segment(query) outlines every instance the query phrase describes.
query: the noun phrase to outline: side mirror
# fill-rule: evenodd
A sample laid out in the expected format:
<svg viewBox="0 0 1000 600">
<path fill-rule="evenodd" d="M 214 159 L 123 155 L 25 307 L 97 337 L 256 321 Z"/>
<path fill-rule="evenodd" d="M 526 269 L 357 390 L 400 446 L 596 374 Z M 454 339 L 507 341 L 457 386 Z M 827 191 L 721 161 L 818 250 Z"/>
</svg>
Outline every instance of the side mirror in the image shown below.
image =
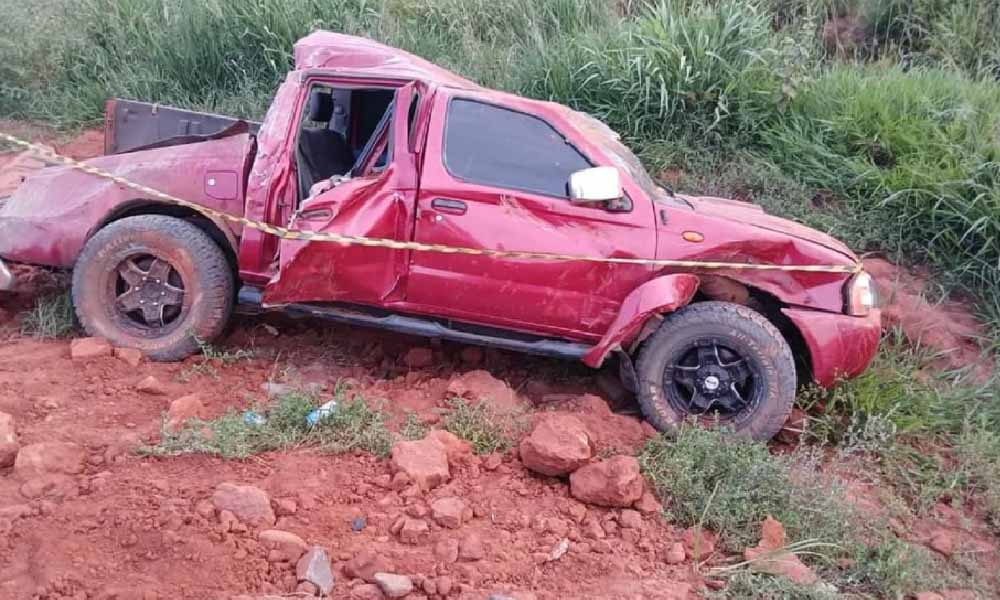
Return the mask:
<svg viewBox="0 0 1000 600">
<path fill-rule="evenodd" d="M 569 184 L 570 200 L 574 203 L 588 203 L 607 202 L 617 200 L 624 196 L 619 171 L 614 167 L 595 167 L 575 172 L 570 177 Z"/>
</svg>

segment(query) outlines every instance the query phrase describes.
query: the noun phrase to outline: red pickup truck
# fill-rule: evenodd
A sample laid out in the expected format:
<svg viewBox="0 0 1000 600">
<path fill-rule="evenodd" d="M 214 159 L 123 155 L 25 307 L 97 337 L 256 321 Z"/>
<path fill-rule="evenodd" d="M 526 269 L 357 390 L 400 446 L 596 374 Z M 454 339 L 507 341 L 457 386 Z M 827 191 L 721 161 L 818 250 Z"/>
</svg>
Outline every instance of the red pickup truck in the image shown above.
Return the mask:
<svg viewBox="0 0 1000 600">
<path fill-rule="evenodd" d="M 665 431 L 690 418 L 716 420 L 755 438 L 768 439 L 780 429 L 793 405 L 797 382 L 814 381 L 826 386 L 864 371 L 876 351 L 881 326 L 873 283 L 848 247 L 825 234 L 767 214 L 751 204 L 714 198 L 684 196 L 659 187 L 607 125 L 564 106 L 485 89 L 418 57 L 362 38 L 317 31 L 295 45 L 295 68 L 278 90 L 263 124 L 122 101 L 108 103 L 106 155 L 89 162 L 96 167 L 213 210 L 292 229 L 481 249 L 542 252 L 612 259 L 663 259 L 791 266 L 821 266 L 817 271 L 685 268 L 668 265 L 465 255 L 287 239 L 136 193 L 133 189 L 66 167 L 47 168 L 29 179 L 0 206 L 0 288 L 13 285 L 3 261 L 73 268 L 72 294 L 78 317 L 89 334 L 142 350 L 158 361 L 182 359 L 222 332 L 236 305 L 283 310 L 467 343 L 580 360 L 594 369 L 613 359 L 651 424 Z"/>
</svg>

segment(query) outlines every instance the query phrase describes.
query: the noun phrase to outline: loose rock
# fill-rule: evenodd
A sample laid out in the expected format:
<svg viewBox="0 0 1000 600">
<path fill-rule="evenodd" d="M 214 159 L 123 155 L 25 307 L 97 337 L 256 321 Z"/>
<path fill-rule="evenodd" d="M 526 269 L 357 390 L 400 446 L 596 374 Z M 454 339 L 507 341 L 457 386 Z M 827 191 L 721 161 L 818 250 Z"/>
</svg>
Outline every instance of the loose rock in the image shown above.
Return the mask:
<svg viewBox="0 0 1000 600">
<path fill-rule="evenodd" d="M 136 369 L 141 363 L 144 357 L 142 351 L 132 348 L 115 348 L 114 353 L 115 357 Z"/>
<path fill-rule="evenodd" d="M 587 465 L 572 473 L 570 477 L 570 490 L 572 496 L 583 502 L 608 507 L 628 507 L 641 498 L 644 490 L 644 482 L 640 472 L 638 461 L 632 456 L 617 456 L 610 459 Z"/>
<path fill-rule="evenodd" d="M 455 497 L 448 497 L 438 499 L 431 503 L 431 513 L 433 520 L 443 527 L 454 529 L 460 528 L 464 521 L 471 517 L 471 511 L 462 499 Z"/>
<path fill-rule="evenodd" d="M 363 580 L 369 583 L 375 582 L 374 575 L 378 572 L 387 572 L 392 569 L 392 565 L 382 556 L 371 549 L 366 548 L 355 555 L 344 565 L 344 574 L 349 577 Z"/>
<path fill-rule="evenodd" d="M 113 354 L 113 349 L 110 343 L 104 338 L 90 337 L 92 338 L 78 338 L 71 341 L 70 348 L 70 354 L 72 359 L 77 360 L 83 360 L 109 356 Z"/>
<path fill-rule="evenodd" d="M 639 500 L 634 504 L 634 508 L 644 515 L 652 515 L 662 513 L 663 508 L 661 503 L 656 498 L 653 492 L 645 491 Z"/>
<path fill-rule="evenodd" d="M 480 560 L 484 558 L 485 552 L 482 540 L 480 536 L 477 532 L 470 532 L 460 541 L 459 545 L 458 558 L 463 561 L 467 561 L 471 562 Z"/>
<path fill-rule="evenodd" d="M 683 544 L 679 542 L 674 542 L 667 551 L 665 557 L 665 561 L 669 564 L 679 564 L 684 562 L 686 558 L 686 552 Z"/>
<path fill-rule="evenodd" d="M 298 561 L 296 567 L 296 574 L 299 581 L 309 582 L 316 586 L 322 595 L 328 595 L 332 591 L 335 580 L 330 563 L 330 558 L 324 549 L 319 546 L 312 546 Z"/>
<path fill-rule="evenodd" d="M 521 460 L 527 468 L 544 475 L 553 476 L 567 475 L 587 463 L 593 455 L 593 444 L 583 423 L 575 416 L 564 414 L 550 414 L 539 421 L 529 436 L 523 439 L 519 448 Z"/>
<path fill-rule="evenodd" d="M 159 396 L 166 395 L 166 388 L 158 379 L 153 376 L 147 376 L 138 382 L 136 386 L 136 390 L 145 394 Z"/>
<path fill-rule="evenodd" d="M 457 562 L 459 553 L 459 541 L 451 538 L 445 538 L 437 542 L 434 548 L 434 555 L 437 561 L 448 564 Z"/>
<path fill-rule="evenodd" d="M 429 490 L 448 480 L 450 475 L 447 450 L 441 443 L 434 439 L 425 439 L 417 441 L 405 441 L 397 442 L 393 447 L 391 453 L 393 467 L 397 470 L 404 473 L 423 490 Z"/>
<path fill-rule="evenodd" d="M 63 474 L 72 475 L 81 473 L 84 469 L 87 457 L 85 449 L 77 444 L 61 442 L 43 442 L 25 446 L 20 449 L 16 458 L 14 468 L 16 473 L 23 478 L 27 478 L 43 474 Z"/>
<path fill-rule="evenodd" d="M 643 524 L 642 516 L 638 511 L 627 509 L 622 511 L 619 521 L 622 528 L 627 529 L 640 529 Z"/>
<path fill-rule="evenodd" d="M 507 383 L 496 378 L 489 372 L 482 370 L 478 370 L 465 373 L 449 382 L 447 390 L 448 394 L 465 398 L 470 400 L 488 402 L 494 407 L 502 411 L 509 411 L 516 410 L 522 407 L 524 403 L 521 399 Z"/>
<path fill-rule="evenodd" d="M 172 402 L 168 410 L 167 415 L 166 429 L 169 431 L 179 431 L 188 420 L 193 419 L 205 419 L 206 408 L 201 399 L 200 394 L 194 393 L 182 397 Z"/>
<path fill-rule="evenodd" d="M 282 530 L 264 530 L 259 533 L 258 540 L 262 546 L 270 551 L 268 558 L 268 562 L 297 562 L 308 550 L 308 545 L 298 535 Z"/>
<path fill-rule="evenodd" d="M 15 428 L 15 421 L 12 415 L 0 411 L 0 468 L 11 467 L 15 462 L 19 448 Z"/>
<path fill-rule="evenodd" d="M 402 526 L 399 531 L 400 540 L 406 543 L 415 544 L 421 541 L 424 536 L 428 533 L 429 529 L 427 522 L 421 519 L 405 518 Z"/>
<path fill-rule="evenodd" d="M 267 493 L 256 487 L 248 485 L 240 485 L 227 482 L 218 485 L 211 499 L 216 511 L 228 510 L 242 522 L 255 526 L 269 526 L 274 525 L 276 519 Z"/>
<path fill-rule="evenodd" d="M 811 585 L 818 580 L 816 574 L 793 553 L 783 550 L 785 546 L 785 533 L 782 523 L 768 516 L 762 526 L 762 538 L 757 547 L 747 549 L 744 554 L 745 559 L 750 563 L 750 569 L 756 571 L 783 577 L 795 583 L 802 585 Z"/>
<path fill-rule="evenodd" d="M 374 575 L 375 581 L 384 595 L 389 598 L 401 598 L 413 591 L 413 584 L 411 579 L 407 576 L 381 572 Z"/>
<path fill-rule="evenodd" d="M 385 596 L 377 585 L 371 584 L 363 584 L 353 588 L 351 591 L 351 597 L 358 600 L 383 600 Z"/>
</svg>

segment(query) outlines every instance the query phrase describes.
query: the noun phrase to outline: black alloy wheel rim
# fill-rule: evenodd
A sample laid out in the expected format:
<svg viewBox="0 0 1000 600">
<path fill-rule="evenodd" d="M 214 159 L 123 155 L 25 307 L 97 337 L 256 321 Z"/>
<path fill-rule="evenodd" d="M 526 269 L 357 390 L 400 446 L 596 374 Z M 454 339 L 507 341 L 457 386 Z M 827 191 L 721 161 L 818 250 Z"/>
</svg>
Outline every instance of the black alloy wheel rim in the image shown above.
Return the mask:
<svg viewBox="0 0 1000 600">
<path fill-rule="evenodd" d="M 713 418 L 721 422 L 732 421 L 752 412 L 759 406 L 763 390 L 763 383 L 757 363 L 720 339 L 695 339 L 675 355 L 675 360 L 665 369 L 664 386 L 668 401 L 674 410 L 698 418 Z"/>
<path fill-rule="evenodd" d="M 131 326 L 151 332 L 164 330 L 177 322 L 183 311 L 185 292 L 184 283 L 179 273 L 170 262 L 149 253 L 132 255 L 124 259 L 116 268 L 114 295 L 114 308 L 119 318 Z"/>
</svg>

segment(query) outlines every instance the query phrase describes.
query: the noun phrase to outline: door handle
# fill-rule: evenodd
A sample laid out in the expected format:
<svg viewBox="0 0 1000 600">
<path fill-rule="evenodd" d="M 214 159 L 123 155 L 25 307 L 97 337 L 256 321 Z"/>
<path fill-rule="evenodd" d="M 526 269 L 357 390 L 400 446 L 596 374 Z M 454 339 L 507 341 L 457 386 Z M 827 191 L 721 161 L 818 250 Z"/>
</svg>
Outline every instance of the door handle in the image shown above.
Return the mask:
<svg viewBox="0 0 1000 600">
<path fill-rule="evenodd" d="M 432 200 L 431 207 L 444 213 L 456 215 L 464 215 L 467 211 L 467 206 L 465 202 L 459 200 L 443 199 L 440 198 Z"/>
<path fill-rule="evenodd" d="M 324 220 L 329 220 L 333 215 L 332 210 L 327 208 L 306 210 L 299 213 L 297 217 L 301 220 L 309 221 Z"/>
</svg>

